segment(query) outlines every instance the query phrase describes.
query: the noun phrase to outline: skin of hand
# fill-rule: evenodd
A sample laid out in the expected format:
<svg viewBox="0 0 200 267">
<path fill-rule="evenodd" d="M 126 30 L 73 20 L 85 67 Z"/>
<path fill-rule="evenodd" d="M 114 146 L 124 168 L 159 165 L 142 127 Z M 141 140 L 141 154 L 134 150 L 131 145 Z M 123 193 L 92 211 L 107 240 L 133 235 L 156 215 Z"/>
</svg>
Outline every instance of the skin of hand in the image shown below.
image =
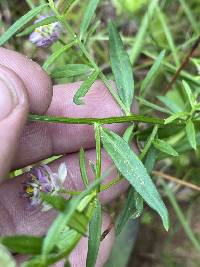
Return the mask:
<svg viewBox="0 0 200 267">
<path fill-rule="evenodd" d="M 79 150 L 82 145 L 87 151 L 87 159 L 91 160 L 95 163 L 95 143 L 94 132 L 92 126 L 86 125 L 70 125 L 27 122 L 27 116 L 29 112 L 35 114 L 45 114 L 53 116 L 80 117 L 102 117 L 121 116 L 122 112 L 110 95 L 104 85 L 99 80 L 94 84 L 85 98 L 85 105 L 78 106 L 73 103 L 73 97 L 80 84 L 76 83 L 53 86 L 49 77 L 38 64 L 18 53 L 0 47 L 0 145 L 1 149 L 0 160 L 0 235 L 22 234 L 37 235 L 44 235 L 49 226 L 56 215 L 56 211 L 41 212 L 40 206 L 31 210 L 27 209 L 27 199 L 19 197 L 19 193 L 23 188 L 23 183 L 27 178 L 27 174 L 21 175 L 13 179 L 8 179 L 8 174 L 10 170 L 23 167 L 37 162 L 54 155 L 63 155 L 63 157 L 50 164 L 51 168 L 56 171 L 61 162 L 65 162 L 68 169 L 68 175 L 65 186 L 70 190 L 79 190 L 84 189 L 79 169 Z M 75 250 L 70 257 L 70 262 L 73 267 L 85 266 L 87 251 L 87 238 L 83 238 Z M 114 241 L 114 229 L 110 234 L 105 238 L 101 244 L 100 250 L 96 266 L 100 267 L 104 265 L 108 258 Z M 101 203 L 108 203 L 126 190 L 129 185 L 125 181 L 100 194 Z M 103 150 L 102 172 L 112 166 L 111 161 Z M 120 134 L 126 129 L 124 124 L 109 125 L 109 128 Z M 106 229 L 110 223 L 110 217 L 104 213 L 102 231 Z M 117 172 L 114 169 L 107 178 L 105 183 L 116 177 Z M 24 257 L 16 257 L 18 263 L 23 261 Z M 64 263 L 58 263 L 53 266 L 61 267 Z M 92 177 L 92 173 L 87 165 L 88 169 L 89 177 Z"/>
</svg>

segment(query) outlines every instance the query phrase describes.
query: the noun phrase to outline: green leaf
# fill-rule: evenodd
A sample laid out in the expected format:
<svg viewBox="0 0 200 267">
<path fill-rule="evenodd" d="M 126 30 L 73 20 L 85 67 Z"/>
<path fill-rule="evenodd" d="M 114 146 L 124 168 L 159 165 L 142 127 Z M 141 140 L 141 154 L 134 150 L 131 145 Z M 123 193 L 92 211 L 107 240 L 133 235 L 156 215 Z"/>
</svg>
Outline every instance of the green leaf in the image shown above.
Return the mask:
<svg viewBox="0 0 200 267">
<path fill-rule="evenodd" d="M 156 75 L 158 71 L 160 66 L 161 66 L 163 59 L 165 55 L 165 51 L 162 51 L 159 55 L 155 61 L 153 65 L 147 74 L 141 85 L 141 95 L 143 95 L 144 94 L 146 89 L 149 85 L 150 81 L 151 83 L 153 79 Z"/>
<path fill-rule="evenodd" d="M 17 253 L 33 255 L 36 255 L 41 253 L 43 238 L 41 237 L 30 236 L 24 235 L 21 235 L 17 236 L 9 236 L 1 237 L 0 239 L 0 243 L 7 247 L 7 248 L 13 252 Z"/>
<path fill-rule="evenodd" d="M 5 43 L 14 35 L 21 29 L 30 21 L 40 13 L 44 8 L 48 6 L 48 4 L 43 4 L 33 9 L 23 16 L 12 25 L 0 38 L 0 46 L 1 46 Z"/>
<path fill-rule="evenodd" d="M 183 110 L 171 99 L 165 96 L 157 96 L 158 99 L 167 107 L 173 112 L 175 113 L 180 112 Z"/>
<path fill-rule="evenodd" d="M 7 249 L 3 246 L 0 243 L 0 263 L 2 267 L 16 267 L 16 263 L 14 259 Z"/>
<path fill-rule="evenodd" d="M 85 186 L 86 187 L 87 187 L 89 183 L 89 179 L 87 173 L 85 159 L 85 153 L 83 148 L 81 146 L 79 159 L 80 171 L 83 182 Z"/>
<path fill-rule="evenodd" d="M 163 140 L 157 139 L 156 138 L 153 142 L 154 147 L 160 151 L 167 154 L 174 156 L 178 156 L 179 155 L 173 147 L 165 141 Z"/>
<path fill-rule="evenodd" d="M 161 217 L 165 228 L 167 231 L 169 227 L 169 222 L 168 213 L 166 208 L 154 184 L 148 174 L 146 169 L 142 163 L 135 154 L 124 139 L 117 135 L 117 134 L 110 131 L 108 129 L 102 128 L 101 132 L 102 138 L 102 142 L 105 149 L 112 159 L 120 173 L 124 176 L 147 203 L 150 207 L 157 211 Z"/>
<path fill-rule="evenodd" d="M 48 25 L 57 21 L 59 20 L 54 16 L 50 16 L 50 17 L 45 18 L 42 20 L 28 27 L 22 32 L 18 34 L 17 33 L 17 37 L 20 37 L 25 36 L 30 34 L 37 28 L 41 26 Z"/>
<path fill-rule="evenodd" d="M 79 105 L 83 105 L 84 103 L 81 98 L 85 96 L 91 87 L 92 85 L 96 80 L 99 74 L 99 71 L 94 71 L 88 78 L 88 79 L 83 82 L 80 87 L 75 94 L 73 100 L 75 104 Z"/>
<path fill-rule="evenodd" d="M 164 124 L 168 124 L 175 120 L 180 119 L 184 119 L 190 114 L 187 112 L 180 112 L 176 113 L 172 115 L 165 119 L 165 120 Z"/>
<path fill-rule="evenodd" d="M 116 234 L 119 235 L 123 229 L 123 228 L 129 220 L 130 219 L 135 219 L 139 217 L 142 213 L 143 209 L 143 200 L 141 196 L 132 188 L 129 191 L 128 197 L 126 201 L 125 205 L 122 211 L 117 219 L 116 230 Z"/>
<path fill-rule="evenodd" d="M 70 42 L 69 44 L 67 44 L 54 52 L 54 53 L 50 55 L 43 65 L 43 69 L 47 71 L 48 71 L 48 69 L 59 57 L 74 45 L 76 43 L 74 41 Z"/>
<path fill-rule="evenodd" d="M 91 22 L 92 18 L 93 17 L 99 2 L 99 0 L 89 0 L 89 2 L 86 9 L 84 13 L 83 19 L 80 26 L 80 38 L 81 40 L 86 33 Z"/>
<path fill-rule="evenodd" d="M 115 78 L 116 84 L 118 91 L 120 97 L 125 106 L 130 110 L 130 108 L 132 104 L 134 93 L 134 87 L 133 72 L 129 57 L 127 53 L 124 49 L 122 41 L 120 36 L 116 29 L 114 24 L 111 22 L 109 22 L 109 49 L 111 65 L 113 73 Z"/>
<path fill-rule="evenodd" d="M 75 211 L 72 217 L 69 221 L 68 226 L 73 229 L 80 233 L 80 234 L 84 235 L 86 231 L 86 226 L 85 228 L 86 222 L 89 219 L 83 213 L 76 211 Z M 57 196 L 49 194 L 41 193 L 41 197 L 42 199 L 53 207 L 63 213 L 69 201 L 60 196 Z"/>
<path fill-rule="evenodd" d="M 86 267 L 95 267 L 99 249 L 100 246 L 101 234 L 102 216 L 101 205 L 100 203 L 96 198 L 95 203 L 96 201 L 95 206 L 92 217 L 90 221 L 89 227 L 89 231 L 88 250 L 86 263 Z"/>
<path fill-rule="evenodd" d="M 78 77 L 82 75 L 87 75 L 92 72 L 93 69 L 87 65 L 81 64 L 68 64 L 64 66 L 59 68 L 54 68 L 56 69 L 52 71 L 50 75 L 51 77 L 56 79 L 61 78 L 65 78 Z"/>
<path fill-rule="evenodd" d="M 194 108 L 195 102 L 195 98 L 192 92 L 188 83 L 184 81 L 182 81 L 183 86 L 185 90 L 187 97 L 192 108 L 193 106 Z"/>
<path fill-rule="evenodd" d="M 78 207 L 81 203 L 81 201 L 85 201 L 86 205 L 87 204 L 89 203 L 83 198 L 90 196 L 88 195 L 98 187 L 102 180 L 103 179 L 98 179 L 88 186 L 89 187 L 78 196 L 70 200 L 66 206 L 66 207 L 63 213 L 59 214 L 58 216 L 51 225 L 44 240 L 42 249 L 43 255 L 46 255 L 51 252 L 57 242 L 62 231 L 66 226 L 69 222 Z M 90 198 L 90 201 L 92 201 L 92 198 Z"/>
<path fill-rule="evenodd" d="M 172 114 L 172 112 L 167 109 L 166 109 L 155 104 L 148 101 L 147 100 L 140 97 L 136 97 L 137 101 L 138 99 L 140 103 L 150 108 L 161 112 L 164 113 L 168 114 Z"/>
<path fill-rule="evenodd" d="M 197 145 L 196 144 L 196 136 L 194 124 L 191 120 L 188 120 L 186 124 L 186 132 L 188 140 L 192 148 L 196 150 Z"/>
<path fill-rule="evenodd" d="M 132 139 L 133 136 L 134 124 L 132 125 L 130 125 L 125 131 L 123 135 L 123 139 L 128 143 L 130 143 Z"/>
</svg>

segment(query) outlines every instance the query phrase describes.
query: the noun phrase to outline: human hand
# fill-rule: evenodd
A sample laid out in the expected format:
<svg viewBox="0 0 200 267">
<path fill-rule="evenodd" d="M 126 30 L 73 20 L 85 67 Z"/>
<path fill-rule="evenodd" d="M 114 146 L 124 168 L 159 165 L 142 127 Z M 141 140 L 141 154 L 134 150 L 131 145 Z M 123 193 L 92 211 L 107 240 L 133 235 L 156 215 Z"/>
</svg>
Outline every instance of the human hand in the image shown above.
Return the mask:
<svg viewBox="0 0 200 267">
<path fill-rule="evenodd" d="M 27 123 L 27 116 L 29 112 L 36 114 L 46 114 L 54 116 L 77 117 L 104 117 L 119 116 L 123 114 L 104 86 L 101 82 L 96 82 L 86 97 L 85 102 L 86 105 L 78 106 L 73 103 L 73 97 L 75 92 L 79 87 L 80 83 L 52 86 L 50 79 L 40 66 L 23 56 L 15 52 L 0 48 L 0 145 L 1 149 L 0 160 L 0 235 L 22 234 L 37 235 L 44 235 L 48 227 L 56 215 L 55 211 L 44 212 L 38 207 L 31 210 L 27 210 L 27 199 L 19 197 L 23 182 L 27 180 L 27 174 L 8 180 L 8 174 L 10 170 L 23 167 L 37 162 L 55 155 L 65 155 L 60 159 L 55 161 L 49 166 L 56 171 L 61 162 L 65 162 L 68 169 L 68 177 L 65 184 L 67 189 L 76 190 L 84 189 L 79 170 L 79 150 L 82 145 L 87 151 L 87 158 L 95 162 L 95 142 L 93 128 L 88 125 L 68 125 L 40 123 Z M 73 267 L 85 266 L 87 242 L 87 238 L 83 238 L 80 242 L 75 251 L 71 254 L 70 260 Z M 109 256 L 114 239 L 114 231 L 113 231 L 102 241 L 96 267 L 103 266 Z M 101 193 L 101 201 L 104 203 L 110 202 L 127 188 L 128 184 L 124 181 L 105 192 Z M 103 157 L 102 168 L 104 172 L 113 163 L 103 151 L 102 159 Z M 110 223 L 110 218 L 105 213 L 103 223 L 103 231 L 107 228 Z M 121 133 L 124 128 L 123 124 L 109 126 L 115 131 Z M 115 177 L 117 173 L 114 169 L 106 179 L 108 181 Z M 16 258 L 19 262 L 23 260 L 22 258 Z M 62 262 L 60 264 L 54 266 L 62 266 Z M 88 168 L 89 175 L 92 175 Z"/>
</svg>

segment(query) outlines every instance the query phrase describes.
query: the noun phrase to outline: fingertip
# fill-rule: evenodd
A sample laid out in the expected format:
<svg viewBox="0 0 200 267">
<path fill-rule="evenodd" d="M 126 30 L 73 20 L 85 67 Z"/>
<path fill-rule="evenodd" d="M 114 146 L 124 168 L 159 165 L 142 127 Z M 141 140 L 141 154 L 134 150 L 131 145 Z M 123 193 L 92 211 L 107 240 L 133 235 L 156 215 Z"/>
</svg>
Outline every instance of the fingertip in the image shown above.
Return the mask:
<svg viewBox="0 0 200 267">
<path fill-rule="evenodd" d="M 24 84 L 27 89 L 28 94 L 30 103 L 30 110 L 32 113 L 41 114 L 45 112 L 48 108 L 51 102 L 53 92 L 51 80 L 48 75 L 41 67 L 41 66 L 25 56 L 14 51 L 8 50 L 4 48 L 0 48 L 0 56 L 1 64 L 13 70 L 22 80 Z"/>
</svg>

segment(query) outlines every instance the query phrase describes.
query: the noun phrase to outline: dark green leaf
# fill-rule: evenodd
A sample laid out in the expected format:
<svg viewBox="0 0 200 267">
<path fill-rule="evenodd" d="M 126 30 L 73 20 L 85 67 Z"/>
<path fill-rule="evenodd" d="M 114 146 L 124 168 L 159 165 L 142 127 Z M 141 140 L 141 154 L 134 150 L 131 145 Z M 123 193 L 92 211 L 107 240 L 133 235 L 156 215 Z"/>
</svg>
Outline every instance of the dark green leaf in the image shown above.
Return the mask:
<svg viewBox="0 0 200 267">
<path fill-rule="evenodd" d="M 83 19 L 81 23 L 80 30 L 80 39 L 82 39 L 84 35 L 85 35 L 87 31 L 93 16 L 94 16 L 94 14 L 99 2 L 99 0 L 89 0 L 89 2 L 86 9 L 84 13 Z"/>
<path fill-rule="evenodd" d="M 147 203 L 150 207 L 157 211 L 162 218 L 165 229 L 169 229 L 169 222 L 168 213 L 166 208 L 154 184 L 148 174 L 146 169 L 142 163 L 135 154 L 124 139 L 112 132 L 107 129 L 102 128 L 101 134 L 102 136 L 102 142 L 105 149 L 112 159 L 120 173 L 124 176 Z"/>
<path fill-rule="evenodd" d="M 178 156 L 179 155 L 173 147 L 165 141 L 163 140 L 157 139 L 156 138 L 153 142 L 154 147 L 160 151 L 167 154 L 174 156 Z"/>
<path fill-rule="evenodd" d="M 69 261 L 70 260 L 66 260 L 65 265 L 64 263 L 64 267 L 71 267 L 71 265 Z"/>
<path fill-rule="evenodd" d="M 134 84 L 132 67 L 130 61 L 129 57 L 126 51 L 124 50 L 123 45 L 121 38 L 114 25 L 112 22 L 109 22 L 109 49 L 111 65 L 119 95 L 125 106 L 130 110 L 130 108 L 132 104 L 134 93 Z"/>
<path fill-rule="evenodd" d="M 54 69 L 51 74 L 50 74 L 52 78 L 58 79 L 59 78 L 66 78 L 77 77 L 83 75 L 87 75 L 92 72 L 93 69 L 87 65 L 81 64 L 68 64 L 62 67 L 58 68 Z"/>
<path fill-rule="evenodd" d="M 0 38 L 0 46 L 1 46 L 5 43 L 14 35 L 21 29 L 30 21 L 40 13 L 44 8 L 48 6 L 48 4 L 43 4 L 33 9 L 23 16 L 12 25 Z"/>
<path fill-rule="evenodd" d="M 30 34 L 37 28 L 41 26 L 48 25 L 57 21 L 58 20 L 55 16 L 51 16 L 46 18 L 45 18 L 42 20 L 28 27 L 22 32 L 18 34 L 17 33 L 17 37 L 20 37 L 25 36 Z"/>
<path fill-rule="evenodd" d="M 23 254 L 36 255 L 41 253 L 43 239 L 42 237 L 38 237 L 22 235 L 20 237 L 20 235 L 18 236 L 11 236 L 1 237 L 0 240 L 1 244 L 2 244 L 12 251 L 12 252 L 19 253 Z"/>
<path fill-rule="evenodd" d="M 102 216 L 101 205 L 100 203 L 96 198 L 95 203 L 96 201 L 95 206 L 91 220 L 89 226 L 89 231 L 88 250 L 86 264 L 87 267 L 95 267 L 99 249 L 100 245 L 101 234 Z"/>
<path fill-rule="evenodd" d="M 188 140 L 192 148 L 196 150 L 196 136 L 194 124 L 191 120 L 187 120 L 189 121 L 186 124 L 186 132 Z"/>
<path fill-rule="evenodd" d="M 85 96 L 91 87 L 92 85 L 96 80 L 99 74 L 99 72 L 98 71 L 94 71 L 88 78 L 88 79 L 83 82 L 78 90 L 74 96 L 73 100 L 75 104 L 80 105 L 84 104 L 84 103 L 81 98 Z"/>
<path fill-rule="evenodd" d="M 132 188 L 131 188 L 129 192 L 128 197 L 126 201 L 125 205 L 117 220 L 116 229 L 116 234 L 119 235 L 128 221 L 130 219 L 134 219 L 138 218 L 141 214 L 143 210 L 143 200 L 141 196 Z"/>
</svg>

